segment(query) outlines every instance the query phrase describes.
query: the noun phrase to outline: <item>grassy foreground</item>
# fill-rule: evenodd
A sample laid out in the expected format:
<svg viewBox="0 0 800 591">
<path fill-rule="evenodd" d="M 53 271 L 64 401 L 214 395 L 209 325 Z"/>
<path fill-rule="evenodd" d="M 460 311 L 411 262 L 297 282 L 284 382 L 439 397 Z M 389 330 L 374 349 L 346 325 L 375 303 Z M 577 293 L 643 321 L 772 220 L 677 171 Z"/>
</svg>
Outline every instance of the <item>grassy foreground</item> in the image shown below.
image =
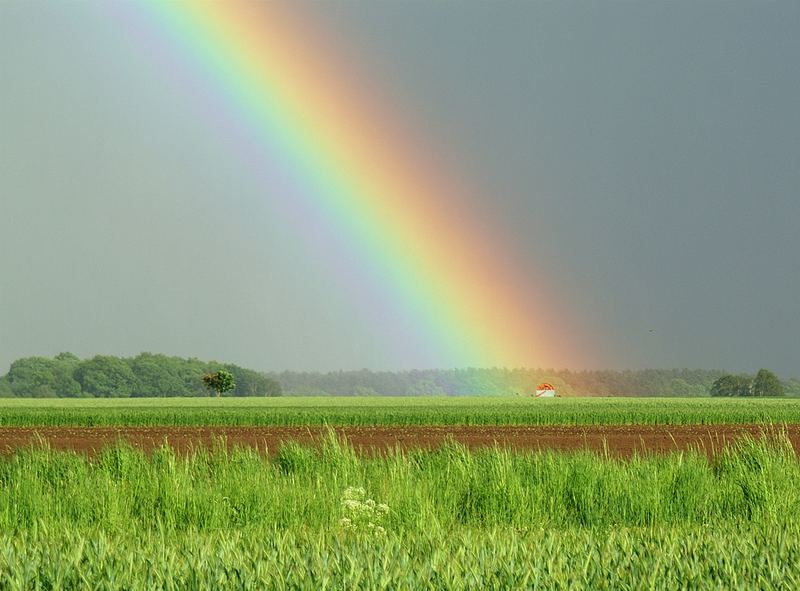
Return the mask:
<svg viewBox="0 0 800 591">
<path fill-rule="evenodd" d="M 647 425 L 780 423 L 800 423 L 800 399 L 574 398 L 540 400 L 518 397 L 427 397 L 309 398 L 286 397 L 280 398 L 174 398 L 98 399 L 0 399 L 0 426 L 81 426 L 114 425 L 145 426 L 264 425 L 287 426 L 324 425 L 606 425 L 643 424 Z"/>
<path fill-rule="evenodd" d="M 354 538 L 306 532 L 218 532 L 177 537 L 111 535 L 102 531 L 86 533 L 42 531 L 16 536 L 0 535 L 0 589 L 92 589 L 99 590 L 137 589 L 194 590 L 225 589 L 248 590 L 353 590 L 368 589 L 481 591 L 526 589 L 594 591 L 604 589 L 655 590 L 690 589 L 786 590 L 800 588 L 800 530 L 774 528 L 742 530 L 683 528 L 601 532 L 589 530 L 544 531 L 520 535 L 502 530 L 474 531 L 460 530 L 445 537 L 422 533 L 412 536 L 389 536 L 383 539 Z"/>
<path fill-rule="evenodd" d="M 222 448 L 182 458 L 166 447 L 149 456 L 127 447 L 110 448 L 94 459 L 50 450 L 26 450 L 0 460 L 0 588 L 329 589 L 393 588 L 398 589 L 551 589 L 798 588 L 800 578 L 800 463 L 787 440 L 779 436 L 772 442 L 743 441 L 710 460 L 693 452 L 641 457 L 626 461 L 585 453 L 520 453 L 497 448 L 472 453 L 454 443 L 435 451 L 396 452 L 376 457 L 360 457 L 331 437 L 319 450 L 289 444 L 269 460 L 249 450 L 227 452 Z"/>
</svg>

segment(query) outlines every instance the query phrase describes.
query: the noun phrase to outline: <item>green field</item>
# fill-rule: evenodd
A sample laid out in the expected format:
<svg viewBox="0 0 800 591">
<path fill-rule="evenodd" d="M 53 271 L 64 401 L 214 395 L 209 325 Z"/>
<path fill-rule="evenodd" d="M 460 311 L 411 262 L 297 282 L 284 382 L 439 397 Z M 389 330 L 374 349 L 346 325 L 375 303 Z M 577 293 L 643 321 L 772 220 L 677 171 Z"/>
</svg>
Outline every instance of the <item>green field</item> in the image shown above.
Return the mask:
<svg viewBox="0 0 800 591">
<path fill-rule="evenodd" d="M 6 425 L 382 425 L 515 424 L 519 425 L 772 423 L 774 438 L 766 441 L 743 440 L 710 458 L 693 451 L 619 459 L 589 452 L 539 452 L 495 448 L 473 451 L 452 442 L 434 451 L 392 451 L 376 456 L 357 454 L 330 432 L 320 447 L 288 443 L 268 457 L 249 449 L 203 448 L 182 456 L 166 446 L 149 455 L 119 444 L 91 457 L 34 446 L 0 458 L 0 589 L 586 589 L 800 589 L 800 462 L 779 425 L 800 422 L 800 400 L 672 399 L 370 398 L 284 398 L 262 399 L 2 400 L 0 419 Z"/>
<path fill-rule="evenodd" d="M 696 398 L 579 398 L 535 399 L 519 397 L 420 397 L 318 398 L 281 397 L 275 398 L 143 398 L 121 399 L 0 399 L 0 425 L 16 426 L 171 425 L 333 425 L 542 425 L 685 424 L 800 423 L 800 399 Z"/>
<path fill-rule="evenodd" d="M 642 457 L 627 462 L 590 454 L 524 453 L 495 449 L 473 452 L 453 443 L 436 450 L 361 457 L 331 437 L 320 450 L 288 445 L 269 460 L 249 450 L 215 450 L 181 458 L 166 447 L 149 456 L 125 447 L 110 448 L 94 459 L 48 450 L 27 450 L 0 461 L 0 589 L 124 588 L 207 589 L 557 589 L 798 588 L 800 573 L 800 464 L 786 439 L 767 444 L 745 441 L 712 460 L 694 453 Z"/>
</svg>

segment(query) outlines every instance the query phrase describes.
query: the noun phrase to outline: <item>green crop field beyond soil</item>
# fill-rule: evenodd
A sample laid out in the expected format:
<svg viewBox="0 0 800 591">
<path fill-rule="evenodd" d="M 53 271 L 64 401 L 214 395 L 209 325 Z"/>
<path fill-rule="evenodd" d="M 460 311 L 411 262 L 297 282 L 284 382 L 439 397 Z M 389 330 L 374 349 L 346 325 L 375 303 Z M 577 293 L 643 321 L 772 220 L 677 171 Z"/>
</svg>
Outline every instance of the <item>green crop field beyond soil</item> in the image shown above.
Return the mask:
<svg viewBox="0 0 800 591">
<path fill-rule="evenodd" d="M 519 397 L 336 397 L 282 397 L 276 398 L 144 398 L 122 399 L 0 399 L 0 426 L 83 426 L 106 425 L 150 426 L 259 425 L 290 426 L 319 425 L 343 426 L 392 425 L 674 425 L 689 424 L 800 423 L 800 399 L 638 398 L 579 398 L 535 399 Z"/>
</svg>

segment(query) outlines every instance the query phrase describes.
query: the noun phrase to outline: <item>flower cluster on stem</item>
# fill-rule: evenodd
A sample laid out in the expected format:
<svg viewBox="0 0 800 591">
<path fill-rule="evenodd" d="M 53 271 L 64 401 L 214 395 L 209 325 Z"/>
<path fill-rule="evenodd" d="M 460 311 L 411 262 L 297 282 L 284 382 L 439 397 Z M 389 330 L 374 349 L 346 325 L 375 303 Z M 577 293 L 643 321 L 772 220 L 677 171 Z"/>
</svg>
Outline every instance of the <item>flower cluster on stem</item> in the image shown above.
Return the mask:
<svg viewBox="0 0 800 591">
<path fill-rule="evenodd" d="M 389 514 L 389 506 L 383 503 L 378 503 L 374 500 L 367 497 L 365 489 L 361 487 L 348 487 L 343 493 L 341 499 L 342 516 L 340 520 L 340 525 L 344 531 L 365 533 L 380 536 L 384 535 L 386 531 L 382 524 L 383 520 Z"/>
</svg>

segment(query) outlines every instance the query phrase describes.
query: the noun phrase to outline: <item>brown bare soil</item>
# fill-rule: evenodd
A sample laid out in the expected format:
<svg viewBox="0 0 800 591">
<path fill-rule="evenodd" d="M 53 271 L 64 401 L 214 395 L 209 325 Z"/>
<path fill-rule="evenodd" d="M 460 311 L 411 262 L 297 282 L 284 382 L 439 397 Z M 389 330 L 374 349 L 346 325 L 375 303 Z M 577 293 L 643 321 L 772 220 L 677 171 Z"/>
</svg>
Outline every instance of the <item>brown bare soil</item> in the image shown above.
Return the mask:
<svg viewBox="0 0 800 591">
<path fill-rule="evenodd" d="M 776 435 L 776 430 L 757 425 L 706 425 L 658 426 L 633 425 L 629 426 L 418 426 L 396 427 L 344 427 L 335 429 L 337 435 L 345 437 L 354 448 L 365 453 L 395 449 L 432 449 L 451 439 L 473 448 L 498 446 L 530 450 L 569 450 L 586 449 L 628 458 L 635 453 L 661 453 L 679 450 L 696 449 L 711 455 L 745 435 L 759 437 Z M 145 451 L 150 451 L 166 443 L 182 453 L 223 443 L 228 447 L 247 446 L 269 453 L 275 451 L 287 441 L 316 445 L 326 434 L 326 429 L 318 427 L 32 427 L 28 428 L 0 427 L 0 453 L 9 454 L 18 449 L 44 443 L 55 450 L 72 450 L 90 455 L 120 440 Z M 784 426 L 796 452 L 800 451 L 800 425 Z"/>
</svg>

